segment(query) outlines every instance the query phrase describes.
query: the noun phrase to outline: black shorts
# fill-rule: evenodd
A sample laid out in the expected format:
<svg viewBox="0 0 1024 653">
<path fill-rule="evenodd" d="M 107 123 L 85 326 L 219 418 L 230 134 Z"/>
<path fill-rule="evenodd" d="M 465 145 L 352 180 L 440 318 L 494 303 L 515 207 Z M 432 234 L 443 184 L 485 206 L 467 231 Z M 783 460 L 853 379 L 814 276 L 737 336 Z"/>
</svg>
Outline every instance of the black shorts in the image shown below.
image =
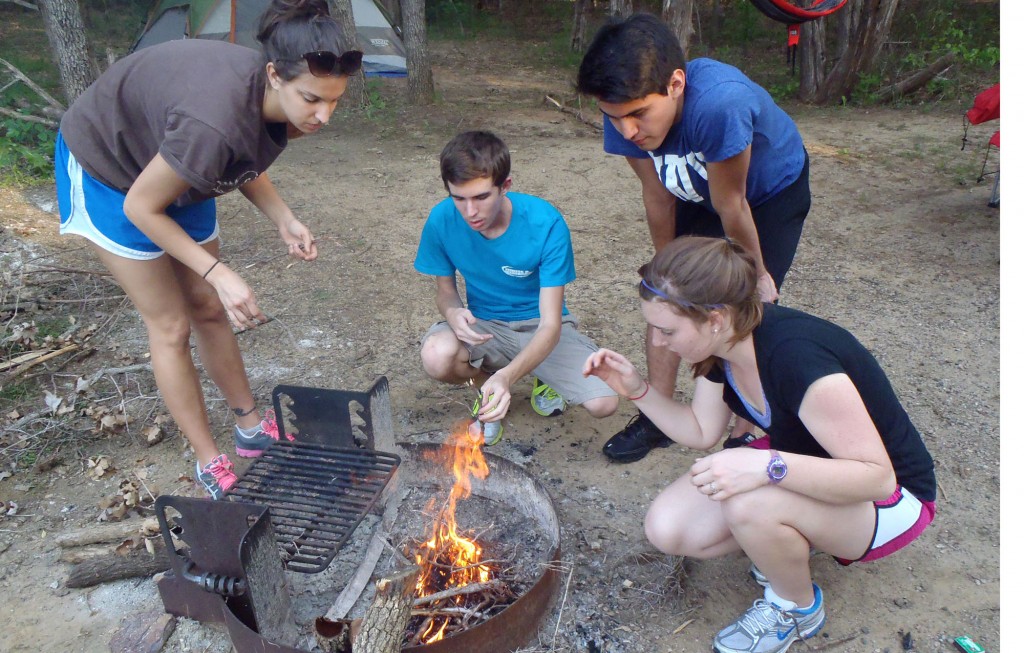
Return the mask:
<svg viewBox="0 0 1024 653">
<path fill-rule="evenodd" d="M 761 247 L 761 254 L 766 269 L 772 277 L 777 288 L 781 288 L 785 277 L 792 264 L 801 234 L 804 221 L 810 209 L 811 199 L 809 184 L 809 158 L 805 153 L 805 161 L 803 169 L 797 180 L 768 200 L 751 209 Z M 697 203 L 677 200 L 675 236 L 687 235 L 721 237 L 725 235 L 721 219 L 717 214 Z"/>
</svg>

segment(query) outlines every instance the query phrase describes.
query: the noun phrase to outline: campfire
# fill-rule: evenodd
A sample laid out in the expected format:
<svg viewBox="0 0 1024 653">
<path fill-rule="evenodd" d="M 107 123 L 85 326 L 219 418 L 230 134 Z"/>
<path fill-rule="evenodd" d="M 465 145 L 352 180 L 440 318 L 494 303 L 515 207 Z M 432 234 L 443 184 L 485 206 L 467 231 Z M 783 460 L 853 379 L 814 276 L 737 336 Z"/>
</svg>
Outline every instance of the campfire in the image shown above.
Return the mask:
<svg viewBox="0 0 1024 653">
<path fill-rule="evenodd" d="M 441 448 L 427 456 L 428 460 L 452 472 L 454 481 L 443 504 L 438 509 L 433 498 L 424 509 L 435 517 L 426 538 L 413 546 L 414 560 L 419 569 L 415 592 L 413 618 L 407 631 L 406 645 L 430 644 L 469 628 L 499 612 L 516 598 L 509 585 L 501 580 L 501 562 L 484 558 L 484 548 L 474 537 L 474 531 L 460 528 L 456 516 L 458 502 L 472 496 L 472 478 L 485 479 L 490 472 L 482 451 L 483 436 L 472 431 L 468 421 L 457 427 Z"/>
</svg>

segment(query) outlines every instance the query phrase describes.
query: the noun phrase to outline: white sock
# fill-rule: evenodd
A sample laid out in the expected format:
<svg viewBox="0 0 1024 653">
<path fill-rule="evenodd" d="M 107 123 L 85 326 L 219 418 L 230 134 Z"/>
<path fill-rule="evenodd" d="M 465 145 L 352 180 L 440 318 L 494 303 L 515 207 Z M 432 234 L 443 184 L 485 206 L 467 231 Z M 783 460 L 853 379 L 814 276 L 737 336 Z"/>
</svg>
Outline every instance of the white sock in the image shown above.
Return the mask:
<svg viewBox="0 0 1024 653">
<path fill-rule="evenodd" d="M 257 424 L 256 426 L 246 429 L 244 429 L 236 425 L 236 430 L 244 436 L 248 437 L 252 437 L 256 435 L 260 432 L 261 428 L 261 424 Z"/>
<path fill-rule="evenodd" d="M 785 599 L 775 593 L 771 586 L 767 586 L 764 593 L 765 600 L 777 606 L 784 611 L 801 610 L 805 611 L 809 609 L 814 605 L 813 601 L 809 606 L 799 607 L 796 602 Z"/>
</svg>

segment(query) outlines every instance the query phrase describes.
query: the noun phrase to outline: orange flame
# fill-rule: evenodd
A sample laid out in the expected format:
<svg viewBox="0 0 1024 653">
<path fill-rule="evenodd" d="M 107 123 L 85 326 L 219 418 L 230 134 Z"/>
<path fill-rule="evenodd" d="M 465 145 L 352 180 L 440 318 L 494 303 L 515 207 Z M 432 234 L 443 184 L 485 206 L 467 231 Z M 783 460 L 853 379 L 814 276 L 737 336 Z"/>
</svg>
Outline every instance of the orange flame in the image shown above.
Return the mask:
<svg viewBox="0 0 1024 653">
<path fill-rule="evenodd" d="M 456 509 L 459 501 L 472 495 L 472 477 L 485 478 L 490 473 L 482 451 L 483 435 L 471 428 L 471 421 L 457 427 L 436 454 L 428 453 L 427 458 L 451 470 L 455 479 L 444 505 L 435 518 L 429 538 L 420 544 L 415 561 L 421 568 L 416 589 L 417 596 L 422 597 L 448 589 L 488 581 L 492 572 L 487 565 L 480 564 L 482 549 L 472 540 L 460 535 L 456 517 Z M 443 639 L 450 617 L 434 617 L 419 639 L 423 643 L 430 643 Z M 456 605 L 460 605 L 465 597 L 457 596 L 451 600 Z"/>
</svg>

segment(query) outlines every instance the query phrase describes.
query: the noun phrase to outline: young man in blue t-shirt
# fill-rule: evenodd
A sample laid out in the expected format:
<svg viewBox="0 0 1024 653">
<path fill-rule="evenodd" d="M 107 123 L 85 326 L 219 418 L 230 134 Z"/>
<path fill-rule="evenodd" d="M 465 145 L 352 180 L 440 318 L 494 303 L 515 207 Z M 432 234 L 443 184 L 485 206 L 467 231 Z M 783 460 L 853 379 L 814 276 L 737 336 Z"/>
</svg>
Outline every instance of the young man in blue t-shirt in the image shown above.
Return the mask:
<svg viewBox="0 0 1024 653">
<path fill-rule="evenodd" d="M 757 268 L 759 293 L 763 301 L 774 302 L 792 262 L 810 204 L 808 158 L 794 121 L 777 106 L 767 92 L 733 67 L 707 58 L 687 62 L 675 34 L 655 16 L 640 13 L 606 25 L 596 34 L 578 70 L 578 91 L 595 97 L 604 116 L 604 146 L 606 152 L 624 156 L 641 182 L 643 203 L 655 252 L 679 235 L 726 236 L 738 242 L 753 256 Z M 643 458 L 652 448 L 668 446 L 672 441 L 641 413 L 606 443 L 603 452 L 614 461 L 629 462 Z M 669 397 L 674 390 L 680 358 L 663 349 L 653 347 L 648 329 L 647 360 L 650 383 Z M 738 418 L 726 447 L 752 439 L 753 425 Z"/>
<path fill-rule="evenodd" d="M 564 286 L 576 278 L 570 234 L 561 214 L 550 203 L 533 196 L 510 192 L 510 153 L 503 141 L 490 132 L 472 131 L 459 134 L 446 145 L 440 157 L 441 177 L 450 196 L 434 207 L 425 223 L 414 266 L 417 271 L 436 277 L 436 306 L 445 320 L 432 325 L 423 339 L 421 355 L 425 371 L 434 379 L 458 385 L 472 380 L 482 395 L 476 410 L 487 444 L 495 444 L 502 436 L 502 421 L 511 404 L 510 386 L 529 373 L 536 376 L 531 401 L 535 411 L 546 416 L 560 414 L 567 404 L 581 404 L 595 417 L 606 417 L 617 410 L 618 395 L 601 380 L 582 377 L 583 363 L 598 347 L 576 329 L 576 321 L 564 304 Z M 463 302 L 456 285 L 456 271 L 464 277 L 467 302 Z"/>
</svg>

